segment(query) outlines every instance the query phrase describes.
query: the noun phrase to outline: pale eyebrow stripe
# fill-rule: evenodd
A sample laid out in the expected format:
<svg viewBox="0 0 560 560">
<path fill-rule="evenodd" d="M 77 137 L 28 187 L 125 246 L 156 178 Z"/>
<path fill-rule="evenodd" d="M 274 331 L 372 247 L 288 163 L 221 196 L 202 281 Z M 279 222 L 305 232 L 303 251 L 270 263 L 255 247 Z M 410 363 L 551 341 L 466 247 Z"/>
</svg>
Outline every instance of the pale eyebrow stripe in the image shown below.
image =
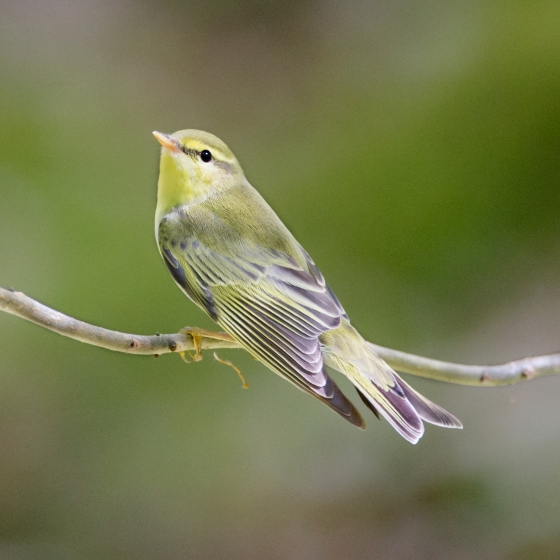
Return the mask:
<svg viewBox="0 0 560 560">
<path fill-rule="evenodd" d="M 212 163 L 223 169 L 229 173 L 233 173 L 235 168 L 231 163 L 215 158 L 214 153 L 220 151 L 217 147 L 210 144 L 208 144 L 209 151 L 212 153 Z M 194 159 L 197 159 L 200 155 L 201 151 L 194 148 L 183 147 L 182 150 L 186 155 L 188 155 Z"/>
</svg>

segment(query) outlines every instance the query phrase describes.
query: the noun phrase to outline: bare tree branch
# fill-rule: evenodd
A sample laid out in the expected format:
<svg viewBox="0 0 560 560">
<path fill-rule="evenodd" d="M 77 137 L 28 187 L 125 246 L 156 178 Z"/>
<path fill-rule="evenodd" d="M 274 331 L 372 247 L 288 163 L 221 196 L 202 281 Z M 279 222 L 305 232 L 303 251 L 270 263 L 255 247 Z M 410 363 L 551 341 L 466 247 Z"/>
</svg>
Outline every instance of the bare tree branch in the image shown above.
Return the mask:
<svg viewBox="0 0 560 560">
<path fill-rule="evenodd" d="M 12 314 L 67 337 L 110 350 L 132 354 L 153 355 L 175 352 L 193 351 L 198 349 L 241 348 L 239 344 L 225 333 L 211 333 L 193 327 L 194 336 L 182 332 L 175 334 L 157 334 L 152 336 L 128 334 L 97 327 L 70 317 L 43 305 L 19 292 L 0 288 L 0 310 Z M 491 386 L 506 385 L 547 375 L 560 373 L 560 354 L 533 357 L 493 366 L 462 365 L 430 359 L 387 348 L 370 343 L 377 354 L 396 370 L 418 376 L 453 383 L 478 386 Z"/>
<path fill-rule="evenodd" d="M 554 354 L 527 358 L 493 366 L 456 364 L 427 358 L 383 347 L 369 343 L 376 353 L 380 356 L 395 370 L 426 378 L 458 384 L 476 386 L 492 386 L 509 385 L 539 377 L 560 373 L 560 354 Z"/>
<path fill-rule="evenodd" d="M 101 347 L 110 350 L 132 354 L 149 355 L 157 355 L 173 352 L 192 351 L 196 349 L 193 337 L 185 333 L 155 335 L 149 336 L 123 333 L 106 329 L 92 325 L 70 317 L 41 304 L 22 293 L 0 288 L 0 310 L 20 317 L 59 334 L 85 343 Z M 231 340 L 219 340 L 205 336 L 200 336 L 200 349 L 241 348 L 239 344 L 224 333 L 219 334 Z"/>
</svg>

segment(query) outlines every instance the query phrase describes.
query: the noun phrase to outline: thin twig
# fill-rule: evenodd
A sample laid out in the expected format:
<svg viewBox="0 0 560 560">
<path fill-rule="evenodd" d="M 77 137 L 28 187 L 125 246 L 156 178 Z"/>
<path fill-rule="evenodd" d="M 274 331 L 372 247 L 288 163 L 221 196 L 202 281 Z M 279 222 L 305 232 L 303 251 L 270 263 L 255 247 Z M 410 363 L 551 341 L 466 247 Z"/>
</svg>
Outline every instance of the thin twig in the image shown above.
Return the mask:
<svg viewBox="0 0 560 560">
<path fill-rule="evenodd" d="M 539 377 L 560 373 L 560 354 L 553 354 L 522 359 L 499 365 L 488 366 L 480 365 L 465 365 L 431 359 L 387 348 L 369 343 L 373 350 L 389 364 L 395 370 L 421 377 L 458 384 L 476 386 L 494 386 L 509 385 Z"/>
<path fill-rule="evenodd" d="M 43 305 L 19 292 L 0 288 L 0 310 L 12 314 L 67 337 L 110 350 L 132 354 L 151 355 L 158 355 L 166 353 L 192 351 L 198 349 L 191 335 L 182 333 L 172 334 L 158 334 L 151 336 L 128 334 L 97 327 L 70 317 Z M 489 366 L 462 365 L 430 359 L 387 348 L 369 343 L 376 353 L 396 370 L 418 376 L 453 383 L 478 386 L 495 386 L 512 384 L 542 376 L 560 373 L 560 354 L 555 354 L 522 359 L 501 365 Z M 241 345 L 224 333 L 219 333 L 220 340 L 210 336 L 195 334 L 202 350 L 225 348 L 241 348 Z M 197 333 L 202 332 L 198 329 L 193 330 Z"/>
</svg>

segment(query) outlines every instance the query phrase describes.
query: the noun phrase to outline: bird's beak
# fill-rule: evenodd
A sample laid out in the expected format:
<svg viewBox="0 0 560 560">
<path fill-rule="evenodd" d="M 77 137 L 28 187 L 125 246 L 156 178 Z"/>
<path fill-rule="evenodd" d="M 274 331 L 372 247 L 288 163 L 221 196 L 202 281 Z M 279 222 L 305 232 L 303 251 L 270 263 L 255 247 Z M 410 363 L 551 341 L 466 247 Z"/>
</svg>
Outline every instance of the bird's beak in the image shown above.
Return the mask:
<svg viewBox="0 0 560 560">
<path fill-rule="evenodd" d="M 173 152 L 180 152 L 181 150 L 178 141 L 171 136 L 157 131 L 153 131 L 153 134 L 158 141 L 163 147 L 168 149 Z"/>
</svg>

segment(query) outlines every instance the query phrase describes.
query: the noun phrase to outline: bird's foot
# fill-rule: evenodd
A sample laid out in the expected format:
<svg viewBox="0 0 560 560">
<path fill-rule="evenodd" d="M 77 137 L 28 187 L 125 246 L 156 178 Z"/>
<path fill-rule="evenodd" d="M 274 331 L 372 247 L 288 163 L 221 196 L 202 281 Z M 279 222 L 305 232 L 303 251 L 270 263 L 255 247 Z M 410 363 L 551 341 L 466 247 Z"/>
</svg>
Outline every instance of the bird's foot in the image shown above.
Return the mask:
<svg viewBox="0 0 560 560">
<path fill-rule="evenodd" d="M 189 336 L 193 339 L 193 344 L 195 349 L 193 355 L 189 350 L 189 355 L 194 362 L 202 360 L 203 340 L 208 338 L 211 339 L 231 342 L 233 339 L 229 334 L 222 332 L 214 332 L 196 327 L 185 327 L 179 331 L 181 333 Z M 185 352 L 180 352 L 181 357 L 185 362 L 189 363 L 185 356 Z"/>
</svg>

